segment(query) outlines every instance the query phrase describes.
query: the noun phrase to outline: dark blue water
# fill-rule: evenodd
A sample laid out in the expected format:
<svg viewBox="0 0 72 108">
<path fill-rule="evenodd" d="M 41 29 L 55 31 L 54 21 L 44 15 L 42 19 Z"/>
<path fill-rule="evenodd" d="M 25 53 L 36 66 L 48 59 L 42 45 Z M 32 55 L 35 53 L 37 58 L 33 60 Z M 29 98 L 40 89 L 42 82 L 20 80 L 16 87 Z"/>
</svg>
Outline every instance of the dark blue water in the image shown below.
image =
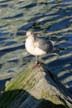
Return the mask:
<svg viewBox="0 0 72 108">
<path fill-rule="evenodd" d="M 13 73 L 23 71 L 27 64 L 33 59 L 34 59 L 33 56 L 31 56 L 26 52 L 24 44 L 25 40 L 25 35 L 26 31 L 31 30 L 32 30 L 35 32 L 41 32 L 41 37 L 45 38 L 46 39 L 50 39 L 54 41 L 55 43 L 55 48 L 59 48 L 58 49 L 57 55 L 54 55 L 54 53 L 50 54 L 49 54 L 42 59 L 47 60 L 48 60 L 48 66 L 50 71 L 57 76 L 60 82 L 72 93 L 72 52 L 72 0 L 66 0 L 60 1 L 52 0 L 51 2 L 43 3 L 38 3 L 34 0 L 23 0 L 25 1 L 16 0 L 16 2 L 13 0 L 0 0 L 0 73 Z M 6 79 L 2 80 L 0 80 L 0 87 L 5 86 Z M 56 58 L 56 59 L 53 58 L 57 57 Z M 54 60 L 51 60 L 52 59 Z"/>
<path fill-rule="evenodd" d="M 11 78 L 6 78 L 8 79 L 4 79 L 0 80 L 0 91 L 4 91 L 5 89 L 5 84 L 6 82 L 11 80 Z"/>
</svg>

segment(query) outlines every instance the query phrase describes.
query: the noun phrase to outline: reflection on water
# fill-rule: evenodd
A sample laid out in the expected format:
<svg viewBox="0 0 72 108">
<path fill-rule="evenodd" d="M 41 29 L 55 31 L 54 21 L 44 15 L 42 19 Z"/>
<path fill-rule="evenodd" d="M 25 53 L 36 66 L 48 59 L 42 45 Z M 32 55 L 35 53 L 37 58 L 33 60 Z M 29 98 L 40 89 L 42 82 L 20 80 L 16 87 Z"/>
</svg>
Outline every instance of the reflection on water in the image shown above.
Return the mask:
<svg viewBox="0 0 72 108">
<path fill-rule="evenodd" d="M 33 58 L 32 56 L 29 56 L 25 50 L 24 46 L 25 36 L 25 32 L 28 30 L 33 30 L 37 32 L 41 32 L 42 36 L 43 37 L 52 39 L 56 43 L 55 47 L 59 48 L 58 56 L 54 55 L 55 54 L 50 54 L 46 56 L 45 57 L 47 62 L 48 59 L 48 63 L 49 69 L 54 73 L 52 74 L 56 74 L 60 81 L 61 82 L 65 85 L 66 88 L 70 90 L 71 94 L 72 92 L 72 51 L 72 1 L 70 0 L 58 0 L 60 1 L 53 0 L 50 2 L 38 2 L 35 0 L 0 0 L 0 73 L 5 73 L 18 72 L 22 71 L 25 67 Z"/>
</svg>

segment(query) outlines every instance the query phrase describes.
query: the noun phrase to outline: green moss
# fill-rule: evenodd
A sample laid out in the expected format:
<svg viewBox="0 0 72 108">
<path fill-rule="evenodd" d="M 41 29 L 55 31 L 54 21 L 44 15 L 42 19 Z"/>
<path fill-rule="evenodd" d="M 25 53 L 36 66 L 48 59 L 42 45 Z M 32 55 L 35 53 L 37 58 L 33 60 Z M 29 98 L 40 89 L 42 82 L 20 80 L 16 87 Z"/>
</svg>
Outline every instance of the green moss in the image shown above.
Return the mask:
<svg viewBox="0 0 72 108">
<path fill-rule="evenodd" d="M 6 90 L 14 89 L 23 88 L 26 83 L 26 81 L 25 81 L 29 76 L 30 75 L 32 74 L 32 69 L 30 68 L 25 70 L 23 71 L 25 72 L 18 73 L 18 74 L 15 79 L 14 79 L 7 85 Z"/>
<path fill-rule="evenodd" d="M 29 97 L 29 98 L 32 97 L 30 98 L 34 100 L 31 101 L 35 101 L 40 102 L 40 104 L 38 108 L 57 108 L 57 106 L 60 105 L 62 106 L 61 108 L 66 108 L 64 107 L 63 107 L 64 105 L 64 103 L 58 99 L 54 94 L 53 96 L 53 92 L 51 88 L 51 91 L 49 91 L 45 89 L 40 88 L 39 90 L 40 90 L 39 94 L 38 91 L 35 91 L 39 88 L 35 88 L 35 84 L 36 86 L 38 82 L 40 84 L 38 81 L 40 79 L 36 79 L 38 75 L 36 74 L 43 75 L 42 72 L 42 68 L 40 69 L 41 68 L 37 69 L 39 68 L 33 69 L 31 64 L 27 69 L 24 70 L 24 72 L 18 73 L 16 77 L 14 78 L 9 82 L 8 83 L 6 86 L 6 91 L 2 94 L 0 94 L 0 108 L 21 108 L 19 107 L 22 103 L 22 101 L 23 103 L 25 99 Z M 43 78 L 44 78 L 43 82 L 45 80 L 44 76 L 40 76 L 42 77 L 38 77 L 42 79 Z M 31 103 L 26 103 L 29 104 Z M 44 82 L 43 84 L 45 84 Z M 43 85 L 39 85 L 41 86 Z M 49 106 L 48 104 L 49 102 Z M 56 107 L 53 107 L 54 106 Z M 59 108 L 61 107 L 58 107 Z"/>
</svg>

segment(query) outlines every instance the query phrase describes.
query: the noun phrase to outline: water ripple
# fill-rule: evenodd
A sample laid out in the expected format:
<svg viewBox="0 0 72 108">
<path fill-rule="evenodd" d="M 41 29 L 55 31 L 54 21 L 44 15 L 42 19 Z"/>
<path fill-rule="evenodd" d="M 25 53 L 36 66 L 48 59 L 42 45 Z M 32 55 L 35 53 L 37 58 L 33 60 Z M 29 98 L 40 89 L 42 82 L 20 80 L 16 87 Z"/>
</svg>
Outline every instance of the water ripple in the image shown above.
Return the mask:
<svg viewBox="0 0 72 108">
<path fill-rule="evenodd" d="M 21 0 L 0 0 L 0 73 L 9 72 L 9 73 L 14 72 L 20 72 L 21 69 L 21 71 L 25 69 L 26 64 L 30 62 L 33 58 L 33 56 L 28 55 L 28 54 L 25 49 L 24 43 L 25 39 L 25 34 L 27 30 L 32 30 L 36 32 L 41 32 L 41 37 L 42 37 L 46 39 L 50 39 L 54 41 L 55 43 L 55 47 L 59 49 L 59 50 L 56 55 L 52 54 L 45 56 L 44 60 L 47 60 L 49 69 L 53 72 L 53 74 L 57 75 L 58 78 L 61 83 L 72 93 L 72 82 L 71 80 L 72 76 L 71 71 L 72 73 L 72 0 L 66 0 L 60 1 L 52 0 L 51 2 L 47 2 L 43 3 L 43 2 L 38 3 L 37 1 L 33 0 L 19 1 Z"/>
</svg>

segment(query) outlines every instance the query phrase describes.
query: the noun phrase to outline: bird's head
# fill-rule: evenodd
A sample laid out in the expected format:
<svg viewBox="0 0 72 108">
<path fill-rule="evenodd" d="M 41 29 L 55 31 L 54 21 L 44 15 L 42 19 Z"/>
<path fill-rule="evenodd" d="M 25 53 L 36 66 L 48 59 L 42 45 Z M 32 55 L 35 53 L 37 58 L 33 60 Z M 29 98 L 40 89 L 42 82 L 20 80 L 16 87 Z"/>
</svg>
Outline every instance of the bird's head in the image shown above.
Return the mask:
<svg viewBox="0 0 72 108">
<path fill-rule="evenodd" d="M 33 37 L 34 33 L 31 31 L 27 31 L 26 36 L 29 37 Z"/>
</svg>

